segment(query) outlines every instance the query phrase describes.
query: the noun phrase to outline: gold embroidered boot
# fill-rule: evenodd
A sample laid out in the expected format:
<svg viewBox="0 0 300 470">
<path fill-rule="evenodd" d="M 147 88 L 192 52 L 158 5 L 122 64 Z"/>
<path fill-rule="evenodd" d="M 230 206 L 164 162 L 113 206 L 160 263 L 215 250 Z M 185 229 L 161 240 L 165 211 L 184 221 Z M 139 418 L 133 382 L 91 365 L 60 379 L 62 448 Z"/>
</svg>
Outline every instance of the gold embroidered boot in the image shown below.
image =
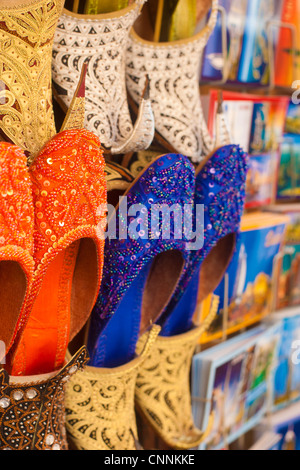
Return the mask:
<svg viewBox="0 0 300 470">
<path fill-rule="evenodd" d="M 201 335 L 209 326 L 217 313 L 214 307 L 204 324 L 180 335 L 168 337 L 159 336 L 152 349 L 139 371 L 136 383 L 135 397 L 137 409 L 141 415 L 150 425 L 159 437 L 169 446 L 174 449 L 191 449 L 198 446 L 209 434 L 211 430 L 212 418 L 210 419 L 208 427 L 204 432 L 195 427 L 191 412 L 190 373 L 192 358 Z M 143 348 L 146 338 L 142 336 L 137 346 L 137 353 Z"/>
<path fill-rule="evenodd" d="M 44 144 L 56 133 L 52 103 L 51 71 L 52 49 L 55 30 L 63 5 L 63 0 L 1 0 L 0 6 L 0 131 L 3 140 L 9 141 L 17 145 L 24 150 L 30 161 L 39 151 Z"/>
<path fill-rule="evenodd" d="M 153 346 L 161 328 L 155 325 L 145 336 L 145 342 L 143 350 L 140 355 L 125 365 L 110 369 L 91 367 L 87 367 L 84 372 L 73 377 L 68 385 L 66 393 L 66 420 L 70 443 L 76 450 L 134 450 L 138 449 L 136 420 L 134 402 L 134 397 L 137 375 L 150 350 Z"/>
</svg>

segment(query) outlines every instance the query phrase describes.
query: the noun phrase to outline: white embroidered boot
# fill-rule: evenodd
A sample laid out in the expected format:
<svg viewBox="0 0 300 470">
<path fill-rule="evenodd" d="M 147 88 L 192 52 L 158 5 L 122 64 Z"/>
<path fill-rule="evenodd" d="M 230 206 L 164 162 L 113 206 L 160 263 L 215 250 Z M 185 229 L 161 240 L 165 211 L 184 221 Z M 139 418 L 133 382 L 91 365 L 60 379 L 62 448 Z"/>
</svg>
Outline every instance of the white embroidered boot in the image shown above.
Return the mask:
<svg viewBox="0 0 300 470">
<path fill-rule="evenodd" d="M 199 161 L 213 150 L 214 145 L 205 123 L 199 90 L 199 79 L 202 54 L 211 33 L 216 23 L 218 8 L 218 0 L 212 0 L 212 9 L 208 22 L 202 31 L 188 39 L 165 42 L 153 42 L 142 38 L 133 27 L 130 36 L 126 59 L 126 71 L 127 87 L 134 106 L 140 100 L 144 86 L 144 77 L 146 73 L 149 77 L 150 83 L 150 95 L 155 119 L 155 123 L 158 141 L 162 142 L 167 148 L 191 157 L 195 162 Z"/>
<path fill-rule="evenodd" d="M 118 154 L 145 149 L 151 145 L 154 135 L 154 119 L 148 92 L 146 74 L 141 79 L 143 91 L 139 100 L 140 106 L 139 114 L 135 126 L 133 126 L 128 107 L 125 74 L 125 56 L 130 29 L 138 16 L 145 0 L 138 0 L 130 6 L 121 10 L 106 14 L 90 15 L 77 14 L 64 9 L 57 27 L 54 43 L 52 68 L 53 74 L 53 79 L 59 100 L 68 108 L 75 91 L 83 64 L 87 63 L 86 90 L 86 104 L 85 127 L 99 136 L 104 147 L 114 154 Z"/>
</svg>

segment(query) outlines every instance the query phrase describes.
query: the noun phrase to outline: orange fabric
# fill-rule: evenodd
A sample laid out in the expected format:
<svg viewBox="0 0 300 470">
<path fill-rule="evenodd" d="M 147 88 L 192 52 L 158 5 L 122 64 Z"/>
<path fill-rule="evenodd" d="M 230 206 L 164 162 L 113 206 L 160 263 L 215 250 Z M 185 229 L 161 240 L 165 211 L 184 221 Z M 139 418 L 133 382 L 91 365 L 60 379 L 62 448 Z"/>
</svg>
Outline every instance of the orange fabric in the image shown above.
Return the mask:
<svg viewBox="0 0 300 470">
<path fill-rule="evenodd" d="M 70 310 L 72 283 L 79 242 L 73 243 L 84 238 L 92 238 L 97 246 L 98 268 L 97 291 L 92 302 L 96 301 L 101 281 L 104 253 L 104 239 L 99 234 L 104 222 L 104 215 L 99 210 L 99 206 L 106 203 L 107 194 L 104 169 L 105 163 L 98 138 L 86 130 L 68 130 L 57 135 L 45 146 L 30 168 L 30 172 L 33 188 L 33 200 L 35 209 L 34 232 L 34 257 L 36 264 L 32 288 L 26 308 L 29 316 L 29 320 L 13 360 L 12 375 L 33 375 L 51 372 L 62 367 L 69 341 L 70 321 Z M 84 324 L 87 319 L 82 319 Z"/>
<path fill-rule="evenodd" d="M 10 143 L 0 142 L 0 262 L 1 266 L 0 315 L 0 340 L 5 342 L 6 354 L 9 352 L 16 338 L 20 333 L 25 324 L 27 319 L 24 307 L 31 288 L 34 266 L 33 257 L 33 231 L 34 213 L 32 199 L 31 183 L 27 166 L 27 160 L 22 150 Z"/>
<path fill-rule="evenodd" d="M 69 247 L 64 252 L 60 252 L 50 265 L 43 280 L 41 288 L 30 315 L 30 320 L 31 324 L 24 339 L 26 354 L 26 369 L 33 370 L 36 366 L 37 361 L 42 364 L 43 370 L 59 369 L 64 362 L 65 358 L 65 352 L 68 345 L 70 318 L 71 282 L 76 259 L 76 254 L 73 247 Z"/>
</svg>

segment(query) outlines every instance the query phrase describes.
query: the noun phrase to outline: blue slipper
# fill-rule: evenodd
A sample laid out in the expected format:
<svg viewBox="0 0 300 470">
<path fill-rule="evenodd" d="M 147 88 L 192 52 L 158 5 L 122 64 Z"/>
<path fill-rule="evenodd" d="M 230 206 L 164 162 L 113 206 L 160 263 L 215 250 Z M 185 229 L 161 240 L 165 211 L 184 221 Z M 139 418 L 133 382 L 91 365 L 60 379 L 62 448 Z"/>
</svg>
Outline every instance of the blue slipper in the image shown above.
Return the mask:
<svg viewBox="0 0 300 470">
<path fill-rule="evenodd" d="M 194 168 L 186 157 L 174 154 L 167 154 L 159 157 L 147 166 L 144 170 L 127 190 L 117 206 L 116 213 L 117 226 L 115 239 L 106 239 L 103 279 L 97 303 L 92 314 L 88 342 L 88 347 L 91 359 L 89 364 L 96 367 L 117 367 L 134 359 L 137 341 L 140 335 L 156 322 L 168 304 L 180 279 L 189 255 L 186 249 L 186 239 L 176 234 L 175 212 L 171 214 L 170 235 L 163 235 L 168 226 L 162 227 L 162 217 L 158 217 L 155 224 L 154 208 L 158 205 L 168 208 L 175 207 L 182 209 L 187 205 L 192 206 L 195 187 Z M 122 240 L 122 229 L 133 234 Z M 134 209 L 134 218 L 129 215 L 126 222 L 125 217 Z"/>
</svg>

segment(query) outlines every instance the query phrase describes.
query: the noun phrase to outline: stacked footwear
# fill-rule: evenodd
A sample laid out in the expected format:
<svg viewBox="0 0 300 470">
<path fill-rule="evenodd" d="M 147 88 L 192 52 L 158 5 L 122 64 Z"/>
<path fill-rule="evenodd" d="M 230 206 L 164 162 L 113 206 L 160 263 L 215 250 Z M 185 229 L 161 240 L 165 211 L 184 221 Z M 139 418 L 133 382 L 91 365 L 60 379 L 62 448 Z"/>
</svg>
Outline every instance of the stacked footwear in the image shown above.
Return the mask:
<svg viewBox="0 0 300 470">
<path fill-rule="evenodd" d="M 6 363 L 0 373 L 0 449 L 38 449 L 131 450 L 140 449 L 137 410 L 165 445 L 175 449 L 192 449 L 205 438 L 206 432 L 195 427 L 192 419 L 189 374 L 192 358 L 200 336 L 216 313 L 215 308 L 204 325 L 194 324 L 195 306 L 212 292 L 225 272 L 234 250 L 244 203 L 247 166 L 246 156 L 238 146 L 228 145 L 229 133 L 216 143 L 210 138 L 203 115 L 198 82 L 201 55 L 216 21 L 218 2 L 190 2 L 187 18 L 183 22 L 184 1 L 124 1 L 111 13 L 112 2 L 93 0 L 78 3 L 46 0 L 13 0 L 13 5 L 0 2 L 0 34 L 2 41 L 0 79 L 5 83 L 5 105 L 0 106 L 0 131 L 4 141 L 0 145 L 0 278 L 3 282 L 0 340 L 6 343 Z M 212 7 L 208 22 L 200 33 L 193 35 L 197 11 Z M 184 233 L 178 236 L 176 208 L 188 210 L 183 215 L 196 240 Z M 59 114 L 66 114 L 62 132 L 57 133 L 51 95 L 60 106 Z M 159 211 L 169 208 L 169 226 Z M 198 205 L 205 205 L 204 217 L 199 219 Z M 118 220 L 113 237 L 108 230 Z M 196 237 L 201 230 L 204 236 L 202 242 Z"/>
</svg>

